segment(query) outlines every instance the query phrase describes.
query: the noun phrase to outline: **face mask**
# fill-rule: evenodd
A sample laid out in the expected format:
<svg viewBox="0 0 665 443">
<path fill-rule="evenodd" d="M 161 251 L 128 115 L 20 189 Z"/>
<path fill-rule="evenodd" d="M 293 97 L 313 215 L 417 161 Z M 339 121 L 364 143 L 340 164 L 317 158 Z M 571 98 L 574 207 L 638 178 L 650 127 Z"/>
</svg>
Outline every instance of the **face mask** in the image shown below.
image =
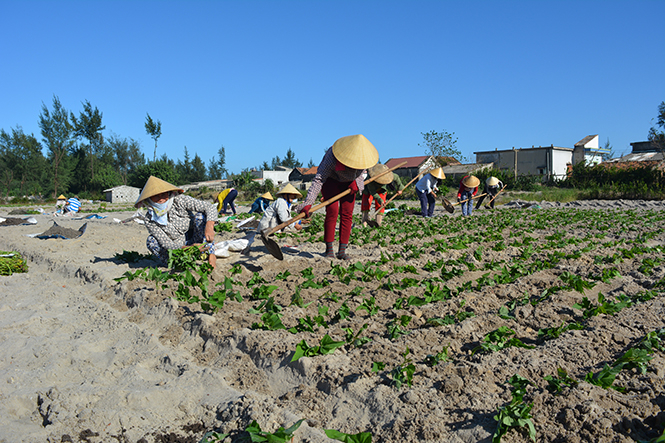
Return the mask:
<svg viewBox="0 0 665 443">
<path fill-rule="evenodd" d="M 296 198 L 294 199 L 293 200 L 292 198 L 291 203 L 294 204 L 298 203 L 298 199 Z"/>
</svg>

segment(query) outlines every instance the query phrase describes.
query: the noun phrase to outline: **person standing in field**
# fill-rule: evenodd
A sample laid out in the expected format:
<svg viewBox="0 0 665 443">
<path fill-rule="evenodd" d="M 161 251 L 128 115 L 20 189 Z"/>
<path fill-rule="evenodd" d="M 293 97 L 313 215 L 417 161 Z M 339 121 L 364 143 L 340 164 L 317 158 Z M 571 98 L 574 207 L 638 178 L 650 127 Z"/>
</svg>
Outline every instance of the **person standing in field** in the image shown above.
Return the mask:
<svg viewBox="0 0 665 443">
<path fill-rule="evenodd" d="M 398 176 L 393 173 L 389 173 L 382 176 L 367 185 L 362 192 L 362 201 L 361 205 L 362 217 L 362 223 L 365 228 L 370 221 L 369 214 L 373 200 L 375 204 L 375 217 L 376 225 L 381 226 L 385 210 L 384 205 L 386 201 L 388 190 L 395 192 L 399 195 L 402 195 L 403 186 Z M 389 169 L 386 165 L 379 163 L 368 170 L 369 177 L 373 178 Z"/>
<path fill-rule="evenodd" d="M 441 167 L 439 167 L 424 175 L 417 183 L 415 187 L 421 206 L 421 213 L 422 217 L 433 217 L 435 205 L 436 193 L 440 180 L 444 179 L 445 175 Z"/>
<path fill-rule="evenodd" d="M 234 201 L 238 194 L 238 191 L 233 187 L 224 190 L 218 194 L 216 199 L 217 203 L 217 210 L 219 215 L 226 215 L 226 210 L 228 204 L 235 216 L 236 212 Z"/>
<path fill-rule="evenodd" d="M 456 201 L 461 202 L 462 214 L 464 216 L 470 216 L 473 211 L 473 203 L 472 198 L 477 194 L 480 181 L 477 177 L 470 175 L 471 176 L 466 176 L 460 181 L 460 185 Z"/>
<path fill-rule="evenodd" d="M 379 156 L 378 152 L 372 143 L 362 134 L 341 137 L 327 150 L 319 166 L 304 203 L 298 208 L 298 212 L 305 213 L 306 217 L 310 216 L 309 212 L 319 193 L 327 200 L 350 188 L 351 192 L 337 201 L 326 206 L 326 213 L 324 225 L 324 238 L 326 249 L 324 254 L 326 258 L 335 258 L 333 243 L 335 239 L 335 231 L 338 215 L 340 220 L 339 237 L 339 247 L 336 258 L 346 260 L 350 258 L 346 253 L 353 223 L 352 218 L 356 193 L 362 192 L 364 188 L 363 173 L 378 162 Z"/>
<path fill-rule="evenodd" d="M 475 209 L 479 209 L 482 204 L 483 200 L 487 197 L 491 200 L 489 206 L 494 209 L 496 199 L 495 198 L 498 193 L 504 186 L 503 182 L 497 178 L 493 176 L 486 179 L 484 187 L 484 193 L 487 195 L 480 196 L 477 202 Z"/>
</svg>

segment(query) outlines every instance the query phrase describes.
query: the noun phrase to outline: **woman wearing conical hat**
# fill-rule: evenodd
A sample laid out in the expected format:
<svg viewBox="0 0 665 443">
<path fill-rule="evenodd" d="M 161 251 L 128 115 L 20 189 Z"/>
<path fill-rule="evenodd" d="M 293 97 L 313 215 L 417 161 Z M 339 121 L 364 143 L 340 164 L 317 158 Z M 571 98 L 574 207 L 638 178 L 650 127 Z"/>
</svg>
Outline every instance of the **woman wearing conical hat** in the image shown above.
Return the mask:
<svg viewBox="0 0 665 443">
<path fill-rule="evenodd" d="M 151 176 L 146 183 L 135 205 L 136 208 L 146 207 L 148 211 L 145 224 L 149 233 L 146 243 L 147 248 L 166 266 L 169 258 L 169 250 L 178 249 L 187 246 L 208 242 L 214 247 L 214 224 L 218 219 L 217 211 L 214 205 L 182 194 L 184 191 L 169 183 L 156 177 Z M 215 251 L 209 248 L 209 263 L 214 267 L 216 262 Z"/>
<path fill-rule="evenodd" d="M 439 167 L 425 174 L 416 184 L 415 188 L 421 204 L 421 215 L 424 217 L 433 217 L 435 205 L 436 193 L 440 180 L 444 179 L 445 175 L 441 167 Z"/>
<path fill-rule="evenodd" d="M 381 226 L 385 209 L 383 206 L 386 200 L 388 191 L 394 192 L 401 196 L 404 187 L 401 183 L 399 176 L 394 173 L 388 173 L 379 177 L 374 181 L 368 184 L 362 192 L 362 201 L 361 205 L 362 217 L 362 224 L 366 227 L 370 221 L 369 213 L 373 200 L 375 203 L 375 217 L 376 225 Z M 378 163 L 368 170 L 369 177 L 372 178 L 384 172 L 389 169 L 386 165 Z"/>
<path fill-rule="evenodd" d="M 492 176 L 486 179 L 484 187 L 484 195 L 478 198 L 475 209 L 479 209 L 484 199 L 487 197 L 491 200 L 489 204 L 492 209 L 494 209 L 496 199 L 495 197 L 498 193 L 500 189 L 504 187 L 504 183 L 496 177 Z"/>
<path fill-rule="evenodd" d="M 293 186 L 289 183 L 281 190 L 276 194 L 278 199 L 267 207 L 261 220 L 258 227 L 259 232 L 269 230 L 277 226 L 291 218 L 290 211 L 292 205 L 302 194 Z M 300 230 L 302 226 L 299 221 L 293 226 L 296 230 Z M 291 226 L 286 227 L 290 228 Z"/>
<path fill-rule="evenodd" d="M 463 177 L 460 183 L 457 198 L 458 202 L 461 202 L 462 216 L 470 216 L 473 211 L 473 203 L 472 198 L 477 194 L 480 181 L 477 177 L 471 175 Z"/>
<path fill-rule="evenodd" d="M 358 134 L 340 138 L 327 150 L 318 168 L 304 203 L 297 211 L 305 213 L 309 218 L 309 210 L 321 191 L 325 201 L 350 188 L 351 193 L 326 207 L 326 213 L 324 225 L 324 240 L 326 244 L 325 258 L 334 258 L 333 244 L 335 237 L 335 228 L 339 215 L 340 223 L 339 233 L 340 241 L 337 258 L 342 259 L 349 259 L 346 250 L 349 241 L 352 225 L 352 218 L 356 193 L 364 190 L 363 172 L 378 162 L 379 156 L 378 152 L 371 142 L 362 135 Z"/>
<path fill-rule="evenodd" d="M 274 199 L 270 192 L 266 192 L 255 200 L 252 204 L 249 213 L 257 213 L 262 214 L 265 210 L 271 203 Z"/>
</svg>

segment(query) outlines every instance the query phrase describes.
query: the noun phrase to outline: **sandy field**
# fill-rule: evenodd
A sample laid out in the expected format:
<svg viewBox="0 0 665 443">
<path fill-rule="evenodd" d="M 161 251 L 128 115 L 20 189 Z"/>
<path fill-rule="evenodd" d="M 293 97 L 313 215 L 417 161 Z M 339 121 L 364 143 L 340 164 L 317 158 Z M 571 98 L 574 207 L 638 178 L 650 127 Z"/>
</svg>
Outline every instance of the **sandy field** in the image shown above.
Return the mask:
<svg viewBox="0 0 665 443">
<path fill-rule="evenodd" d="M 210 287 L 218 289 L 230 280 L 233 292 L 216 312 L 175 299 L 176 287 L 139 279 L 115 281 L 119 276 L 154 264 L 150 259 L 128 264 L 114 257 L 126 250 L 147 254 L 145 227 L 135 222 L 117 224 L 114 219 L 127 219 L 133 212 L 99 214 L 105 219 L 80 220 L 36 214 L 37 225 L 0 226 L 0 250 L 20 252 L 28 260 L 29 272 L 0 277 L 0 442 L 199 442 L 208 430 L 229 434 L 225 441 L 242 441 L 253 419 L 268 433 L 302 420 L 293 442 L 332 442 L 323 431 L 330 428 L 349 434 L 371 431 L 374 442 L 490 442 L 497 427 L 496 410 L 510 404 L 514 389 L 508 381 L 516 374 L 530 381 L 524 396 L 539 442 L 632 442 L 657 438 L 665 425 L 665 353 L 656 349 L 642 366 L 626 365 L 617 372 L 613 390 L 584 381 L 641 344 L 648 333 L 665 329 L 665 203 L 641 201 L 583 201 L 563 204 L 512 201 L 493 211 L 481 210 L 466 218 L 445 212 L 438 203 L 434 218 L 390 214 L 381 229 L 354 229 L 349 261 L 325 259 L 319 232 L 277 238 L 286 256 L 282 262 L 269 255 L 260 241 L 254 243 L 250 258 L 233 253 L 213 270 Z M 329 354 L 307 356 L 291 361 L 300 343 L 316 347 L 326 335 L 345 344 Z M 46 231 L 54 223 L 76 230 L 87 222 L 85 233 L 77 239 L 39 239 L 26 236 Z M 489 351 L 487 335 L 504 327 L 523 345 Z M 554 393 L 545 377 L 556 376 L 559 367 L 573 380 Z M 601 305 L 600 294 L 616 311 L 585 316 L 584 309 L 572 307 L 587 300 L 588 312 Z M 529 442 L 527 431 L 510 428 L 501 442 Z M 579 325 L 546 340 L 538 331 L 573 324 Z M 286 329 L 270 329 L 267 313 L 276 314 Z M 217 240 L 243 237 L 239 232 L 218 234 Z"/>
</svg>

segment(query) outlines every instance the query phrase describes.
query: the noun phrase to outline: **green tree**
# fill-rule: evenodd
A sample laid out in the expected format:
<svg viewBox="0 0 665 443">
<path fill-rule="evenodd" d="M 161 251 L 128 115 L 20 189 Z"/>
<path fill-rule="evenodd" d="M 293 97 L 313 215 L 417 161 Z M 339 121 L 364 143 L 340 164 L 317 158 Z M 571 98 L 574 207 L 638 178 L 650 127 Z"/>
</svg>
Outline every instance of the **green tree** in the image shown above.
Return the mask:
<svg viewBox="0 0 665 443">
<path fill-rule="evenodd" d="M 101 153 L 104 143 L 102 132 L 105 128 L 102 124 L 102 115 L 96 107 L 94 109 L 87 99 L 83 104 L 83 111 L 81 111 L 78 120 L 72 112 L 71 117 L 74 133 L 77 138 L 82 138 L 88 140 L 88 161 L 90 169 L 90 181 L 94 181 L 95 169 L 95 159 Z"/>
<path fill-rule="evenodd" d="M 665 101 L 660 103 L 658 110 L 658 114 L 656 118 L 656 126 L 651 127 L 649 132 L 648 139 L 652 144 L 655 148 L 665 155 Z M 659 126 L 662 130 L 657 130 Z"/>
<path fill-rule="evenodd" d="M 41 146 L 35 137 L 24 133 L 21 127 L 17 127 L 8 133 L 0 129 L 0 174 L 8 196 L 11 189 L 19 195 L 32 194 L 41 194 L 44 181 L 44 174 L 47 169 L 47 162 L 43 155 Z"/>
<path fill-rule="evenodd" d="M 156 160 L 157 140 L 161 135 L 161 121 L 157 120 L 155 123 L 148 113 L 146 117 L 145 127 L 146 131 L 149 136 L 154 139 L 155 143 L 153 162 Z"/>
<path fill-rule="evenodd" d="M 166 181 L 176 186 L 182 182 L 176 171 L 176 164 L 164 155 L 159 160 L 153 161 L 139 166 L 130 174 L 129 181 L 131 186 L 142 188 L 151 175 Z"/>
<path fill-rule="evenodd" d="M 185 145 L 184 150 L 184 161 L 178 160 L 176 167 L 176 171 L 180 179 L 185 183 L 191 183 L 192 172 L 192 168 L 190 158 L 187 147 Z"/>
<path fill-rule="evenodd" d="M 292 169 L 298 167 L 302 167 L 302 162 L 297 159 L 294 152 L 293 152 L 291 148 L 290 147 L 287 151 L 285 158 L 282 160 L 281 165 Z"/>
<path fill-rule="evenodd" d="M 145 159 L 144 155 L 140 150 L 140 146 L 139 142 L 131 138 L 121 138 L 113 133 L 107 142 L 114 155 L 113 165 L 115 170 L 117 171 L 124 185 L 128 184 L 128 178 L 131 172 L 141 165 L 145 164 Z"/>
<path fill-rule="evenodd" d="M 190 182 L 199 182 L 207 180 L 206 168 L 205 164 L 199 156 L 196 153 L 191 163 Z"/>
<path fill-rule="evenodd" d="M 458 160 L 462 159 L 461 153 L 456 146 L 457 140 L 454 136 L 454 132 L 449 134 L 447 131 L 438 132 L 433 130 L 426 133 L 421 133 L 424 139 L 423 143 L 419 143 L 419 146 L 425 148 L 425 153 L 434 157 L 439 166 L 444 166 L 448 163 L 446 157 L 452 157 Z"/>
<path fill-rule="evenodd" d="M 211 180 L 219 180 L 228 174 L 228 172 L 225 166 L 225 149 L 223 145 L 222 147 L 218 149 L 217 159 L 214 155 L 210 160 L 208 168 L 208 178 Z"/>
<path fill-rule="evenodd" d="M 39 125 L 43 139 L 44 144 L 48 151 L 48 158 L 51 163 L 51 171 L 53 183 L 54 197 L 58 195 L 59 189 L 65 192 L 69 184 L 70 179 L 68 159 L 69 152 L 75 143 L 72 125 L 69 120 L 69 113 L 62 105 L 58 97 L 54 95 L 53 100 L 53 109 L 51 112 L 42 102 L 42 111 L 39 118 Z"/>
</svg>

